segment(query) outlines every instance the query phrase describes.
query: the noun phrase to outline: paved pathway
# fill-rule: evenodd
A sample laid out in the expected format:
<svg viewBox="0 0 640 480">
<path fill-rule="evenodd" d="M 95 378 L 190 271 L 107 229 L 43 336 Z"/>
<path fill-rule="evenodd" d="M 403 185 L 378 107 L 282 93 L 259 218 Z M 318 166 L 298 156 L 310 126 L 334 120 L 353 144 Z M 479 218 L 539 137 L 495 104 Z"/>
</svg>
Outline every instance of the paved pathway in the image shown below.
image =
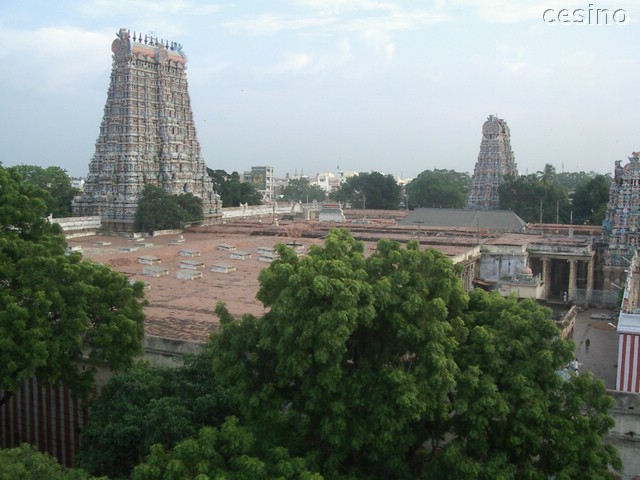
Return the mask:
<svg viewBox="0 0 640 480">
<path fill-rule="evenodd" d="M 618 334 L 615 327 L 617 323 L 617 313 L 611 310 L 588 309 L 578 314 L 575 325 L 573 339 L 576 344 L 576 354 L 581 370 L 589 370 L 597 377 L 603 380 L 607 389 L 615 389 L 615 382 L 617 367 Z"/>
</svg>

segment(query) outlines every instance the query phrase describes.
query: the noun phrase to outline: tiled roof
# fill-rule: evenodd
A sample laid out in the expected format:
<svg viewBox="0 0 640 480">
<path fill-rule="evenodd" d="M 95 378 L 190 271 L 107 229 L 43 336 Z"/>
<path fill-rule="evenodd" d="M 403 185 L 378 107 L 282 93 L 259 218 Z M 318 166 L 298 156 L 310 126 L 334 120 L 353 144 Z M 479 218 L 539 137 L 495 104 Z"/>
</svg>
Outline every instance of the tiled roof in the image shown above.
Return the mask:
<svg viewBox="0 0 640 480">
<path fill-rule="evenodd" d="M 508 232 L 523 232 L 526 227 L 526 223 L 512 211 L 500 210 L 443 209 L 435 208 L 417 208 L 406 217 L 398 222 L 401 225 L 422 225 L 426 227 L 440 227 L 463 228 Z"/>
</svg>

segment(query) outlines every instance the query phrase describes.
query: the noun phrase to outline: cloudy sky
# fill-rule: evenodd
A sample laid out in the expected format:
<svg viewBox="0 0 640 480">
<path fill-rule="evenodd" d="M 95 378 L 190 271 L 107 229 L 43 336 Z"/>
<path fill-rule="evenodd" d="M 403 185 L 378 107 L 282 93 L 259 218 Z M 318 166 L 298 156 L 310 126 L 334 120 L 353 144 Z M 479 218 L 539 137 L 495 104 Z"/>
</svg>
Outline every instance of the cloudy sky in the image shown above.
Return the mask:
<svg viewBox="0 0 640 480">
<path fill-rule="evenodd" d="M 255 165 L 273 165 L 277 177 L 303 171 L 307 175 L 334 170 L 379 171 L 406 178 L 433 168 L 472 172 L 478 155 L 482 124 L 491 113 L 505 119 L 511 129 L 513 148 L 520 173 L 539 172 L 547 162 L 559 171 L 592 171 L 611 174 L 615 162 L 640 149 L 640 2 L 630 0 L 575 1 L 441 0 L 89 0 L 0 0 L 0 135 L 3 165 L 27 164 L 60 166 L 75 176 L 86 176 L 105 106 L 111 66 L 111 43 L 120 27 L 181 43 L 188 57 L 188 82 L 197 131 L 207 166 L 241 172 Z M 595 9 L 609 9 L 609 24 L 596 24 Z M 581 25 L 574 9 L 583 9 L 585 20 Z M 570 9 L 560 20 L 560 9 Z"/>
</svg>

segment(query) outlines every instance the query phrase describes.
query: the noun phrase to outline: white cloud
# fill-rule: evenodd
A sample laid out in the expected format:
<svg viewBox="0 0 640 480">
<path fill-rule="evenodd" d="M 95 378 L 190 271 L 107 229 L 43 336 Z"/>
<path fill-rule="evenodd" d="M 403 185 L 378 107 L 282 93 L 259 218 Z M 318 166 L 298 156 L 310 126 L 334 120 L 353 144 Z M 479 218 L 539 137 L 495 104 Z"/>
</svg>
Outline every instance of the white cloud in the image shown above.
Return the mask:
<svg viewBox="0 0 640 480">
<path fill-rule="evenodd" d="M 405 31 L 445 21 L 448 17 L 437 9 L 428 9 L 408 10 L 396 3 L 367 0 L 331 0 L 327 1 L 313 0 L 300 0 L 295 3 L 305 8 L 302 12 L 282 14 L 266 13 L 262 15 L 231 20 L 223 25 L 238 34 L 264 35 L 283 32 L 298 31 L 310 35 L 316 34 L 338 36 L 350 35 L 370 46 L 374 51 L 383 56 L 389 58 L 394 54 L 396 47 L 394 36 L 397 32 Z"/>
<path fill-rule="evenodd" d="M 286 53 L 285 57 L 283 62 L 276 66 L 275 70 L 279 72 L 284 72 L 299 71 L 303 69 L 311 64 L 312 58 L 309 54 L 299 53 Z"/>
<path fill-rule="evenodd" d="M 504 64 L 506 70 L 510 73 L 515 74 L 522 73 L 524 72 L 527 65 L 526 63 L 522 62 L 509 62 Z"/>
<path fill-rule="evenodd" d="M 0 42 L 4 45 L 19 45 L 20 48 L 4 48 L 0 50 L 0 60 L 7 65 L 12 65 L 12 68 L 3 69 L 0 75 L 0 83 L 22 91 L 31 90 L 59 94 L 69 94 L 83 90 L 87 84 L 92 84 L 96 78 L 110 68 L 110 50 L 104 46 L 109 46 L 114 37 L 73 27 L 58 27 L 54 28 L 42 28 L 31 31 L 4 29 L 0 32 Z"/>
<path fill-rule="evenodd" d="M 328 17 L 300 17 L 288 15 L 281 15 L 268 13 L 254 17 L 230 20 L 224 23 L 227 28 L 238 33 L 247 33 L 255 35 L 261 35 L 277 33 L 283 31 L 307 30 L 336 23 L 336 19 Z"/>
<path fill-rule="evenodd" d="M 97 17 L 127 15 L 139 16 L 143 14 L 147 16 L 158 17 L 179 15 L 192 16 L 202 16 L 217 13 L 225 8 L 223 5 L 210 2 L 206 2 L 194 0 L 165 0 L 161 1 L 151 0 L 90 0 L 81 4 L 78 9 L 80 13 L 92 17 Z"/>
</svg>

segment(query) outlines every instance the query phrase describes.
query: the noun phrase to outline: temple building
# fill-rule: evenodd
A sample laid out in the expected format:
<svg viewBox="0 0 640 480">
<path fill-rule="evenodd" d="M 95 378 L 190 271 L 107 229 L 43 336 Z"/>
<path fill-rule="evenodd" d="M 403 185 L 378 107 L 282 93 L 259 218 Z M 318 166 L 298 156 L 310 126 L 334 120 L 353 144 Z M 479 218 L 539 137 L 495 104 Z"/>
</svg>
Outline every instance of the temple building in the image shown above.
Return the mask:
<svg viewBox="0 0 640 480">
<path fill-rule="evenodd" d="M 490 115 L 482 128 L 482 137 L 479 154 L 470 186 L 467 195 L 467 209 L 496 210 L 500 208 L 499 187 L 506 175 L 514 175 L 518 174 L 510 139 L 510 130 L 505 120 L 501 119 L 496 116 Z"/>
<path fill-rule="evenodd" d="M 129 30 L 121 28 L 112 44 L 113 62 L 106 104 L 94 155 L 91 160 L 83 194 L 74 203 L 75 214 L 87 216 L 101 215 L 103 227 L 108 231 L 119 232 L 133 231 L 138 202 L 146 184 L 154 185 L 171 194 L 191 193 L 202 199 L 205 219 L 215 217 L 221 205 L 219 197 L 215 192 L 202 157 L 193 118 L 186 75 L 186 58 L 181 45 L 140 34 L 131 36 Z"/>
<path fill-rule="evenodd" d="M 603 227 L 608 236 L 609 252 L 608 265 L 619 265 L 627 267 L 640 242 L 640 152 L 633 152 L 627 164 L 623 167 L 620 160 L 616 161 L 614 175 L 609 194 L 609 201 Z"/>
<path fill-rule="evenodd" d="M 637 255 L 633 255 L 629 266 L 616 329 L 618 334 L 618 356 L 616 382 L 616 390 L 633 393 L 640 393 L 640 269 Z"/>
</svg>

